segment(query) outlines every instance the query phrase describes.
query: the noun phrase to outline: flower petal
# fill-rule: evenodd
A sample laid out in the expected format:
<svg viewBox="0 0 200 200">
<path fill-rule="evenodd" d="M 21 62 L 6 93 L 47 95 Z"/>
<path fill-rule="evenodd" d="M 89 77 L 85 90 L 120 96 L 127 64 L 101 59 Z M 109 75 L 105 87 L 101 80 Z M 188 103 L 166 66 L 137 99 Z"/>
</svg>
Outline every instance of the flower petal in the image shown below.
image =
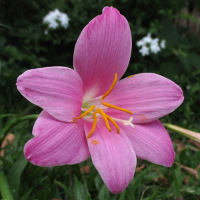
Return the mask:
<svg viewBox="0 0 200 200">
<path fill-rule="evenodd" d="M 118 10 L 112 7 L 105 7 L 103 10 L 103 14 L 96 17 L 84 28 L 79 37 L 76 44 L 74 52 L 74 67 L 81 77 L 84 83 L 84 87 L 86 94 L 89 98 L 96 96 L 101 95 L 106 92 L 112 83 L 116 72 L 118 75 L 118 79 L 120 79 L 126 70 L 130 59 L 132 44 L 131 33 L 129 25 L 125 17 L 120 14 Z"/>
<path fill-rule="evenodd" d="M 36 137 L 27 142 L 24 148 L 25 157 L 32 163 L 36 165 L 44 167 L 55 166 L 70 164 L 75 164 L 86 160 L 89 156 L 88 146 L 85 137 L 82 119 L 75 123 L 63 122 L 58 121 L 55 119 L 44 110 L 40 115 L 33 129 L 33 133 Z"/>
<path fill-rule="evenodd" d="M 133 113 L 132 118 L 133 116 L 133 123 L 144 123 L 148 122 L 153 121 L 170 113 L 180 106 L 184 99 L 182 90 L 179 86 L 170 80 L 166 78 L 156 74 L 150 73 L 142 73 L 132 76 L 134 77 L 129 77 L 119 81 L 115 87 L 112 91 L 104 100 L 106 102 L 129 110 Z M 106 113 L 114 117 L 126 119 L 130 117 L 130 114 L 112 109 L 106 109 Z"/>
<path fill-rule="evenodd" d="M 82 101 L 83 95 L 83 84 L 81 79 L 79 75 L 73 70 L 69 68 L 65 67 L 48 67 L 44 68 L 41 68 L 29 70 L 20 75 L 17 80 L 17 87 L 21 94 L 27 99 L 31 102 L 39 106 L 45 110 L 54 117 L 59 120 L 64 121 L 72 121 L 73 118 L 78 116 L 81 112 Z"/>
<path fill-rule="evenodd" d="M 95 166 L 109 190 L 113 193 L 119 193 L 123 191 L 127 186 L 133 177 L 136 165 L 136 158 L 135 153 L 128 138 L 127 138 L 126 134 L 117 134 L 115 127 L 111 126 L 112 132 L 110 133 L 107 129 L 103 120 L 98 118 L 97 126 L 94 132 L 91 137 L 87 139 L 90 153 L 91 153 L 92 160 Z M 85 127 L 85 133 L 87 137 L 92 127 L 92 122 L 85 122 L 84 129 Z"/>
<path fill-rule="evenodd" d="M 173 164 L 175 157 L 175 153 L 173 147 L 173 145 L 168 133 L 167 132 L 163 126 L 159 121 L 160 120 L 157 120 L 152 122 L 141 124 L 134 124 L 135 126 L 134 128 L 130 126 L 126 126 L 120 127 L 120 133 L 122 132 L 126 133 L 126 134 L 130 140 L 135 151 L 137 158 L 147 160 L 153 163 L 169 167 Z"/>
</svg>

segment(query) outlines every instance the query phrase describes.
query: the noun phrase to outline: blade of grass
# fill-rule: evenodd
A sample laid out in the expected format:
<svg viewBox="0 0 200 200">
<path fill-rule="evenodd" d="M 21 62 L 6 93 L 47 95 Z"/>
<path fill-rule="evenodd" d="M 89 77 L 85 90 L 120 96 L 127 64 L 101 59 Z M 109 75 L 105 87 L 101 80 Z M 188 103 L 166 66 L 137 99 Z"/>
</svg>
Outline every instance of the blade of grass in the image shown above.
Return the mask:
<svg viewBox="0 0 200 200">
<path fill-rule="evenodd" d="M 8 25 L 2 24 L 0 22 L 0 27 L 1 27 L 11 30 L 11 27 L 7 26 Z"/>
<path fill-rule="evenodd" d="M 11 191 L 13 191 L 13 195 L 15 199 L 17 199 L 20 186 L 21 176 L 22 173 L 27 163 L 27 161 L 22 153 L 17 160 L 13 165 L 11 169 L 9 170 L 8 177 L 7 175 L 9 186 L 10 184 Z"/>
<path fill-rule="evenodd" d="M 13 200 L 13 198 L 8 184 L 7 179 L 4 173 L 3 172 L 2 170 L 0 173 L 0 189 L 2 196 L 3 199 L 9 200 Z"/>
<path fill-rule="evenodd" d="M 38 115 L 36 114 L 34 115 L 29 115 L 21 117 L 18 117 L 16 120 L 16 118 L 11 120 L 8 122 L 3 130 L 0 135 L 0 140 L 4 138 L 5 137 L 5 133 L 6 135 L 10 129 L 17 124 L 27 120 L 31 120 L 39 118 L 38 117 Z"/>
<path fill-rule="evenodd" d="M 6 114 L 1 114 L 0 118 L 12 117 L 16 114 L 8 113 L 4 113 Z"/>
</svg>

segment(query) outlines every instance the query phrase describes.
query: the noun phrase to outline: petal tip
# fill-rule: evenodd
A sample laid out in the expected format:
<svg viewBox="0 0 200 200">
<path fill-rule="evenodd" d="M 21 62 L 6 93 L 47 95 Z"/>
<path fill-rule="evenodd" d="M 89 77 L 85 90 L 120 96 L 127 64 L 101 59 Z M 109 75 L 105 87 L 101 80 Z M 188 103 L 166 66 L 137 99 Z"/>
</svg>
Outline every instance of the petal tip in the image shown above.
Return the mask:
<svg viewBox="0 0 200 200">
<path fill-rule="evenodd" d="M 177 102 L 176 106 L 174 110 L 177 108 L 183 103 L 184 99 L 184 94 L 182 89 L 181 88 L 181 87 L 174 83 L 177 89 L 176 92 L 177 90 L 176 95 L 176 102 Z"/>
<path fill-rule="evenodd" d="M 118 10 L 115 8 L 111 6 L 109 6 L 111 7 L 107 6 L 103 8 L 102 13 L 111 12 L 115 12 L 119 14 L 120 14 L 119 10 Z"/>
<path fill-rule="evenodd" d="M 163 161 L 160 160 L 157 164 L 155 161 L 155 164 L 161 165 L 165 167 L 172 167 L 173 164 L 175 160 L 175 152 L 173 148 L 173 147 L 169 149 L 168 153 L 169 154 L 165 156 L 167 157 L 163 157 Z"/>
<path fill-rule="evenodd" d="M 175 154 L 174 149 L 171 153 L 170 160 L 169 158 L 168 164 L 167 162 L 165 166 L 168 167 L 172 167 L 173 164 L 175 160 Z"/>
<path fill-rule="evenodd" d="M 184 100 L 184 94 L 182 89 L 180 87 L 180 100 L 181 104 L 180 102 L 181 105 Z"/>
<path fill-rule="evenodd" d="M 133 178 L 134 177 L 134 173 L 132 172 L 130 173 L 129 174 L 129 181 L 128 181 L 125 183 L 118 185 L 114 184 L 113 186 L 113 183 L 106 184 L 107 187 L 110 192 L 114 194 L 118 194 L 123 192 L 128 186 L 130 182 Z M 135 171 L 135 170 L 136 169 L 132 170 Z M 110 181 L 113 182 L 113 181 L 114 180 Z"/>
</svg>

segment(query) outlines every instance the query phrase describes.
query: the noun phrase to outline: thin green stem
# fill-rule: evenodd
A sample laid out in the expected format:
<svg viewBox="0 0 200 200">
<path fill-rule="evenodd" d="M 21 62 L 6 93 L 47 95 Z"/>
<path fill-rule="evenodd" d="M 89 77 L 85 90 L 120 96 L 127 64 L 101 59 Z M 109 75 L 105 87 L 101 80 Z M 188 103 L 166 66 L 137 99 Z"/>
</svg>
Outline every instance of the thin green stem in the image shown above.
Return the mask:
<svg viewBox="0 0 200 200">
<path fill-rule="evenodd" d="M 4 118 L 11 117 L 15 116 L 15 114 L 9 113 L 5 113 L 7 114 L 2 114 L 1 113 L 0 118 Z"/>
<path fill-rule="evenodd" d="M 0 27 L 1 27 L 11 30 L 11 27 L 7 26 L 8 25 L 2 24 L 0 22 Z"/>
<path fill-rule="evenodd" d="M 3 200 L 13 200 L 13 197 L 10 190 L 5 174 L 4 174 L 2 170 L 0 173 L 0 189 Z"/>
<path fill-rule="evenodd" d="M 1 139 L 2 138 L 4 137 L 7 132 L 8 134 L 8 132 L 11 128 L 17 124 L 27 120 L 31 120 L 36 119 L 38 118 L 38 114 L 34 114 L 36 115 L 29 115 L 21 117 L 18 118 L 13 120 L 8 123 L 7 124 L 3 130 L 0 135 L 1 135 Z"/>
</svg>

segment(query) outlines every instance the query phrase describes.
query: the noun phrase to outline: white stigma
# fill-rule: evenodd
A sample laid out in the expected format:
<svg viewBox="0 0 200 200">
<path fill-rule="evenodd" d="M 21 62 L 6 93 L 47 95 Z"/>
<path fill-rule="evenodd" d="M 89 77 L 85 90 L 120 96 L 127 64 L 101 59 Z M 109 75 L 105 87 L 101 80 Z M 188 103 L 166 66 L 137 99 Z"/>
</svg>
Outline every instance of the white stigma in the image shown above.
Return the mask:
<svg viewBox="0 0 200 200">
<path fill-rule="evenodd" d="M 132 123 L 133 117 L 129 117 L 131 118 L 127 121 L 124 120 L 123 126 L 124 125 L 126 125 L 124 126 L 129 125 L 134 128 L 134 124 Z"/>
</svg>

